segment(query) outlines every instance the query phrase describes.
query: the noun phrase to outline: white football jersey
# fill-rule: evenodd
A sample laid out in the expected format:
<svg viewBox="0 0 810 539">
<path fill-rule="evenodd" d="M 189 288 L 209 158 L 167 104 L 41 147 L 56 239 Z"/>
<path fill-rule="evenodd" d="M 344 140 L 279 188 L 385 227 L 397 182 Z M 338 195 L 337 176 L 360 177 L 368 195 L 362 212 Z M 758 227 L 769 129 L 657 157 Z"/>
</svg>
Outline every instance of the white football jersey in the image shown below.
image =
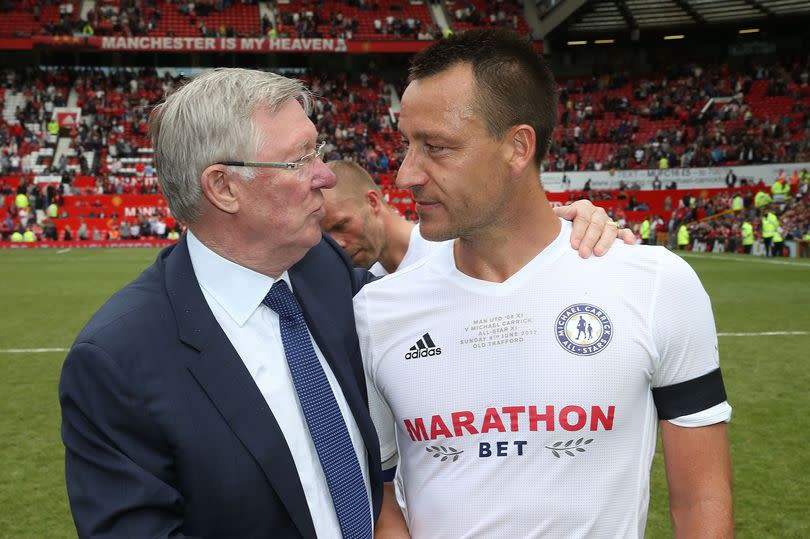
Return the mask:
<svg viewBox="0 0 810 539">
<path fill-rule="evenodd" d="M 504 283 L 481 281 L 456 270 L 451 241 L 417 264 L 364 287 L 355 299 L 357 327 L 367 375 L 372 414 L 380 432 L 383 461 L 399 455 L 396 483 L 398 497 L 414 538 L 505 537 L 640 537 L 644 535 L 649 493 L 649 471 L 655 448 L 658 418 L 684 426 L 701 426 L 729 420 L 731 412 L 720 377 L 715 327 L 709 299 L 691 267 L 662 247 L 629 247 L 617 241 L 605 256 L 583 259 L 569 246 L 571 223 L 563 222 L 559 238 Z"/>
<path fill-rule="evenodd" d="M 398 271 L 412 265 L 439 248 L 445 242 L 434 242 L 424 239 L 421 235 L 419 229 L 419 224 L 416 224 L 411 231 L 407 250 L 396 271 Z M 380 262 L 376 262 L 369 270 L 374 276 L 381 277 L 389 274 Z"/>
</svg>

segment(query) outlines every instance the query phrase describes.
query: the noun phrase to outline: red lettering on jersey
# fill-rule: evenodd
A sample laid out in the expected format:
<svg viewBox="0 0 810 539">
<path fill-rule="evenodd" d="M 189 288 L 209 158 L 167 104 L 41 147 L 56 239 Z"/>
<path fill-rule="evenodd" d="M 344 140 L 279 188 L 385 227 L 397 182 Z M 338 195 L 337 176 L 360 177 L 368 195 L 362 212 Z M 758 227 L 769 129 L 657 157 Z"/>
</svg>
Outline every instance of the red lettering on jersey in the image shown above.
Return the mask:
<svg viewBox="0 0 810 539">
<path fill-rule="evenodd" d="M 600 422 L 605 430 L 612 430 L 613 423 L 615 412 L 615 406 L 608 406 L 607 416 L 601 406 L 592 406 L 591 410 L 590 431 L 596 431 Z"/>
<path fill-rule="evenodd" d="M 525 412 L 526 410 L 525 406 L 510 406 L 508 407 L 503 407 L 502 412 L 510 416 L 510 428 L 511 432 L 519 432 L 518 415 Z"/>
<path fill-rule="evenodd" d="M 412 424 L 410 420 L 406 419 L 405 418 L 404 422 L 406 429 L 409 435 L 413 441 L 422 441 L 428 438 L 424 422 L 422 418 L 416 418 Z"/>
<path fill-rule="evenodd" d="M 478 430 L 473 426 L 474 418 L 474 414 L 470 411 L 463 411 L 459 412 L 453 412 L 451 415 L 455 436 L 463 436 L 462 429 L 466 429 L 471 434 L 478 434 Z"/>
<path fill-rule="evenodd" d="M 431 422 L 431 431 L 430 436 L 431 440 L 435 440 L 439 435 L 449 438 L 454 436 L 452 434 L 442 419 L 440 415 L 433 415 Z"/>
<path fill-rule="evenodd" d="M 529 406 L 529 425 L 530 431 L 538 431 L 538 422 L 542 421 L 546 421 L 546 431 L 554 431 L 555 422 L 554 413 L 554 407 L 550 405 L 546 405 L 544 414 L 538 414 L 537 410 L 537 406 Z"/>
<path fill-rule="evenodd" d="M 574 406 L 566 406 L 560 411 L 559 420 L 562 428 L 568 431 L 574 431 L 581 430 L 587 421 L 586 412 L 582 407 L 573 405 Z M 577 414 L 577 418 L 576 423 L 569 423 L 569 415 L 573 413 Z"/>
<path fill-rule="evenodd" d="M 506 430 L 496 408 L 486 408 L 485 414 L 481 430 L 481 433 L 485 433 L 494 428 L 500 432 L 506 432 Z"/>
</svg>

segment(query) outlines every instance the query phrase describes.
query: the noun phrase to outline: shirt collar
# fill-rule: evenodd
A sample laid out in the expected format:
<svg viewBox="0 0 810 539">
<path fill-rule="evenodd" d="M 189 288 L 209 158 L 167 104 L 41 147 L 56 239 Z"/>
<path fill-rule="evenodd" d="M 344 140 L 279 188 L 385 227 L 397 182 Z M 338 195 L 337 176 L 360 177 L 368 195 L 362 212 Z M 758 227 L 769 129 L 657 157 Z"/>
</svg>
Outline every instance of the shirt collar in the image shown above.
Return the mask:
<svg viewBox="0 0 810 539">
<path fill-rule="evenodd" d="M 193 235 L 192 231 L 187 229 L 187 242 L 192 265 L 199 284 L 228 314 L 239 326 L 243 326 L 261 304 L 264 298 L 276 280 L 271 277 L 254 271 L 229 260 L 214 252 Z M 287 270 L 280 277 L 292 289 L 292 285 Z"/>
</svg>

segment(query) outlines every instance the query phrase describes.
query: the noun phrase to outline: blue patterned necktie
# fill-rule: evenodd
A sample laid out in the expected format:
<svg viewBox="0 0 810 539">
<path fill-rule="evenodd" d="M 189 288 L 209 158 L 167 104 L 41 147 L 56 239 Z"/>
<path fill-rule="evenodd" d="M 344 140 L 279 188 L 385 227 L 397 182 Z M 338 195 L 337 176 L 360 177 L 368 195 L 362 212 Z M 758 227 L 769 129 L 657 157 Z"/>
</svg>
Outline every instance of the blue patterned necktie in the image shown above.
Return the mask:
<svg viewBox="0 0 810 539">
<path fill-rule="evenodd" d="M 371 514 L 365 482 L 347 427 L 325 373 L 312 345 L 304 316 L 299 304 L 284 280 L 278 279 L 262 302 L 278 314 L 282 340 L 289 368 L 308 427 L 324 472 L 337 515 L 343 537 L 347 539 L 369 539 L 372 535 Z"/>
</svg>

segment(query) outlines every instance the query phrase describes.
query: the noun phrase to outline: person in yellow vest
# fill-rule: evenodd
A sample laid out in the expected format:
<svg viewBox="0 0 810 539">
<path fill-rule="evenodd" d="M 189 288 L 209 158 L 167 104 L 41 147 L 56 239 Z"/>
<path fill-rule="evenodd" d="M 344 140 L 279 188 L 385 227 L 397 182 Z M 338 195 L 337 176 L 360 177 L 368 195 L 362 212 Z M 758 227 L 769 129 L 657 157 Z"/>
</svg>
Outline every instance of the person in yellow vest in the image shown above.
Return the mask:
<svg viewBox="0 0 810 539">
<path fill-rule="evenodd" d="M 781 234 L 782 230 L 781 226 L 777 225 L 774 233 L 773 240 L 772 251 L 771 255 L 774 257 L 779 257 L 783 256 L 784 240 Z"/>
<path fill-rule="evenodd" d="M 758 191 L 754 198 L 754 204 L 756 209 L 763 207 L 768 205 L 772 200 L 771 196 L 767 193 L 763 191 Z"/>
<path fill-rule="evenodd" d="M 771 187 L 771 193 L 773 201 L 779 203 L 783 203 L 786 199 L 789 194 L 789 187 L 785 180 L 780 179 L 775 181 Z"/>
<path fill-rule="evenodd" d="M 25 208 L 29 208 L 29 200 L 27 195 L 23 193 L 18 193 L 15 198 L 15 204 L 18 209 Z"/>
<path fill-rule="evenodd" d="M 744 202 L 742 197 L 738 192 L 735 197 L 732 200 L 732 210 L 736 212 L 739 211 L 743 210 L 744 206 Z"/>
<path fill-rule="evenodd" d="M 33 232 L 30 228 L 25 230 L 23 234 L 23 241 L 27 243 L 32 243 L 37 241 L 36 235 Z"/>
<path fill-rule="evenodd" d="M 15 230 L 11 235 L 10 240 L 13 242 L 23 242 L 24 238 L 22 233 L 18 230 Z"/>
<path fill-rule="evenodd" d="M 46 210 L 46 214 L 48 218 L 53 219 L 58 217 L 58 207 L 56 203 L 55 202 L 51 202 L 47 208 Z"/>
<path fill-rule="evenodd" d="M 180 236 L 177 230 L 173 229 L 169 231 L 167 235 L 167 239 L 172 240 L 178 240 Z"/>
<path fill-rule="evenodd" d="M 687 249 L 690 242 L 689 232 L 685 224 L 682 224 L 679 229 L 677 235 L 677 239 L 678 249 L 685 250 Z"/>
<path fill-rule="evenodd" d="M 765 247 L 766 256 L 771 256 L 771 252 L 774 234 L 776 233 L 776 229 L 779 223 L 777 218 L 773 213 L 767 210 L 763 210 L 761 213 L 761 224 L 762 236 Z"/>
<path fill-rule="evenodd" d="M 799 247 L 799 257 L 810 257 L 810 229 L 805 232 L 802 238 L 802 240 L 798 243 Z"/>
<path fill-rule="evenodd" d="M 59 124 L 56 120 L 52 120 L 48 122 L 47 126 L 47 130 L 49 134 L 55 137 L 59 136 Z"/>
<path fill-rule="evenodd" d="M 659 169 L 661 170 L 665 170 L 669 168 L 669 161 L 667 157 L 663 155 L 659 161 Z"/>
<path fill-rule="evenodd" d="M 754 240 L 754 231 L 753 226 L 750 222 L 746 221 L 742 224 L 741 231 L 741 235 L 744 254 L 750 255 L 752 251 Z"/>
<path fill-rule="evenodd" d="M 644 245 L 651 245 L 650 238 L 650 227 L 651 229 L 649 218 L 647 218 L 640 224 L 639 234 Z"/>
</svg>

